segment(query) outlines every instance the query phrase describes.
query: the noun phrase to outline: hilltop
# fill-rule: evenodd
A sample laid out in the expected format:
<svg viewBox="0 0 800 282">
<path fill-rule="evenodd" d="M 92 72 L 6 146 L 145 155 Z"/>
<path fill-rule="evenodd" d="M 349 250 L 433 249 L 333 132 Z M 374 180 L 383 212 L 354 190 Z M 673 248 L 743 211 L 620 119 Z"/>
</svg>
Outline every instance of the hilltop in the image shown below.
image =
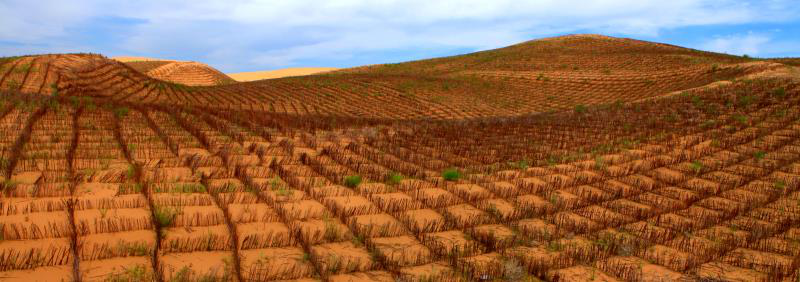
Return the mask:
<svg viewBox="0 0 800 282">
<path fill-rule="evenodd" d="M 232 78 L 216 69 L 205 64 L 194 62 L 170 60 L 142 57 L 115 57 L 111 59 L 124 63 L 139 72 L 147 75 L 155 79 L 191 86 L 211 86 L 229 84 L 235 82 Z"/>
</svg>

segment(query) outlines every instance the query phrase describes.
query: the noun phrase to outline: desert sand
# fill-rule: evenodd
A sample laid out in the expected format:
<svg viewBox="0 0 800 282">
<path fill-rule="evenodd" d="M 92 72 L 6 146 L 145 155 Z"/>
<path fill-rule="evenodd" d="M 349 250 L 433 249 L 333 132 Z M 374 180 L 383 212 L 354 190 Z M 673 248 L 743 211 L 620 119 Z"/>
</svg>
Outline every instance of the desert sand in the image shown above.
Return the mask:
<svg viewBox="0 0 800 282">
<path fill-rule="evenodd" d="M 228 73 L 227 75 L 237 81 L 243 82 L 267 79 L 272 79 L 285 77 L 302 76 L 327 72 L 337 70 L 337 68 L 323 67 L 301 67 L 297 68 L 290 68 L 275 70 L 250 72 Z"/>
</svg>

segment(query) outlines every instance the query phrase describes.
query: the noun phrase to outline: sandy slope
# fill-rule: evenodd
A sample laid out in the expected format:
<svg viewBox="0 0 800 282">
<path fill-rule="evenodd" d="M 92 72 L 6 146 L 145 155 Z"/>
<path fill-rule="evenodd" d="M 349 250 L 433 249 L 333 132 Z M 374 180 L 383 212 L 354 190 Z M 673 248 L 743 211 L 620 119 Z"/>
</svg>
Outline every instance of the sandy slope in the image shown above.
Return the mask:
<svg viewBox="0 0 800 282">
<path fill-rule="evenodd" d="M 226 74 L 235 80 L 240 82 L 279 78 L 284 77 L 309 75 L 336 70 L 338 68 L 322 67 L 306 67 L 302 68 L 289 68 L 277 70 L 235 73 Z"/>
</svg>

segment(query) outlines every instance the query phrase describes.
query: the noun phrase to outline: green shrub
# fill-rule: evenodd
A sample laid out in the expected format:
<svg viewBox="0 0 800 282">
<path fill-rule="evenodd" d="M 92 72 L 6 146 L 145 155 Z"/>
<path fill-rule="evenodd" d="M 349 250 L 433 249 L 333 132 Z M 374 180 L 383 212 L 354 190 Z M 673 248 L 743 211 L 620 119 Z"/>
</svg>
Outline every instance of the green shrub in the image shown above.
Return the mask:
<svg viewBox="0 0 800 282">
<path fill-rule="evenodd" d="M 777 97 L 779 98 L 783 98 L 786 96 L 786 92 L 784 88 L 782 87 L 780 87 L 772 91 L 772 94 Z"/>
<path fill-rule="evenodd" d="M 461 174 L 457 169 L 453 168 L 451 168 L 444 170 L 442 173 L 442 177 L 447 181 L 454 181 L 458 180 L 461 176 Z"/>
<path fill-rule="evenodd" d="M 13 180 L 6 180 L 1 183 L 0 184 L 2 190 L 12 190 L 14 189 L 18 186 L 18 182 Z"/>
<path fill-rule="evenodd" d="M 404 178 L 402 174 L 394 172 L 392 172 L 387 178 L 386 182 L 390 185 L 397 185 L 401 183 Z"/>
<path fill-rule="evenodd" d="M 732 119 L 738 122 L 742 125 L 747 125 L 748 120 L 747 116 L 746 116 L 742 114 L 734 114 L 732 117 Z"/>
<path fill-rule="evenodd" d="M 203 184 L 197 183 L 189 183 L 187 184 L 179 184 L 175 186 L 173 190 L 174 192 L 185 193 L 204 193 L 208 190 L 206 188 Z"/>
<path fill-rule="evenodd" d="M 708 120 L 704 122 L 700 125 L 700 127 L 705 129 L 713 127 L 716 125 L 716 121 L 714 120 Z"/>
<path fill-rule="evenodd" d="M 135 178 L 136 174 L 136 167 L 132 164 L 130 165 L 129 165 L 127 170 L 126 172 L 126 176 L 130 179 L 131 179 Z"/>
<path fill-rule="evenodd" d="M 704 106 L 704 103 L 699 96 L 695 95 L 692 95 L 691 98 L 692 103 L 695 107 L 700 108 Z"/>
<path fill-rule="evenodd" d="M 129 109 L 125 107 L 121 107 L 119 108 L 115 108 L 113 111 L 114 115 L 119 118 L 123 118 L 128 115 L 129 111 Z"/>
<path fill-rule="evenodd" d="M 703 167 L 703 164 L 699 161 L 695 161 L 691 163 L 690 167 L 696 174 L 700 174 L 699 173 Z"/>
<path fill-rule="evenodd" d="M 156 221 L 156 224 L 160 227 L 166 227 L 170 226 L 173 222 L 175 218 L 179 213 L 178 209 L 171 207 L 155 207 L 154 213 L 154 217 Z"/>
<path fill-rule="evenodd" d="M 751 95 L 746 95 L 748 96 L 744 96 L 740 97 L 738 103 L 740 108 L 741 107 L 747 107 L 751 105 L 756 99 L 756 97 Z"/>
<path fill-rule="evenodd" d="M 582 104 L 579 104 L 574 107 L 574 112 L 580 114 L 585 113 L 588 109 L 588 107 Z"/>
<path fill-rule="evenodd" d="M 361 176 L 357 175 L 353 175 L 345 177 L 344 182 L 345 186 L 349 187 L 350 188 L 354 188 L 358 186 L 362 181 L 362 180 Z"/>
<path fill-rule="evenodd" d="M 546 161 L 548 166 L 554 166 L 558 164 L 559 160 L 556 156 L 549 156 Z"/>
<path fill-rule="evenodd" d="M 523 170 L 527 169 L 529 166 L 528 162 L 525 160 L 520 160 L 516 165 L 517 168 Z"/>
<path fill-rule="evenodd" d="M 145 281 L 153 281 L 153 273 L 149 272 L 144 265 L 139 264 L 131 267 L 123 267 L 124 272 L 111 273 L 106 276 L 104 281 L 115 282 L 122 282 Z"/>
<path fill-rule="evenodd" d="M 598 170 L 603 170 L 606 166 L 604 159 L 603 160 L 602 156 L 598 155 L 595 159 L 595 169 Z"/>
<path fill-rule="evenodd" d="M 754 153 L 754 158 L 757 160 L 761 160 L 766 156 L 766 152 L 762 151 L 759 151 Z"/>
</svg>

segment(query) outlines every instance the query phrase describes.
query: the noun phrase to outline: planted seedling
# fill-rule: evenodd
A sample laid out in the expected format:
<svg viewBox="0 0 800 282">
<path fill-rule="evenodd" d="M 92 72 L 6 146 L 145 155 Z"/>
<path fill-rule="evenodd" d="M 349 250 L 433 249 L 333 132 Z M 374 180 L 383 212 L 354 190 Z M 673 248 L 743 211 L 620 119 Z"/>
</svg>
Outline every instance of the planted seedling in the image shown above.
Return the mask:
<svg viewBox="0 0 800 282">
<path fill-rule="evenodd" d="M 580 104 L 579 104 L 574 107 L 574 112 L 580 114 L 585 113 L 588 109 L 588 107 L 584 105 Z"/>
<path fill-rule="evenodd" d="M 391 172 L 387 178 L 386 183 L 390 185 L 397 185 L 401 183 L 404 178 L 402 174 L 394 172 Z"/>
<path fill-rule="evenodd" d="M 759 161 L 763 159 L 766 155 L 766 152 L 762 151 L 759 151 L 754 153 L 754 158 Z"/>
<path fill-rule="evenodd" d="M 447 181 L 456 181 L 461 177 L 461 173 L 456 169 L 454 168 L 450 168 L 445 170 L 442 172 L 442 177 Z"/>
<path fill-rule="evenodd" d="M 696 173 L 694 174 L 699 174 L 703 167 L 703 164 L 699 161 L 695 161 L 691 163 L 690 168 Z"/>
<path fill-rule="evenodd" d="M 361 176 L 357 175 L 353 175 L 345 177 L 344 181 L 344 185 L 347 187 L 352 188 L 356 188 L 362 181 L 362 180 Z"/>
</svg>

